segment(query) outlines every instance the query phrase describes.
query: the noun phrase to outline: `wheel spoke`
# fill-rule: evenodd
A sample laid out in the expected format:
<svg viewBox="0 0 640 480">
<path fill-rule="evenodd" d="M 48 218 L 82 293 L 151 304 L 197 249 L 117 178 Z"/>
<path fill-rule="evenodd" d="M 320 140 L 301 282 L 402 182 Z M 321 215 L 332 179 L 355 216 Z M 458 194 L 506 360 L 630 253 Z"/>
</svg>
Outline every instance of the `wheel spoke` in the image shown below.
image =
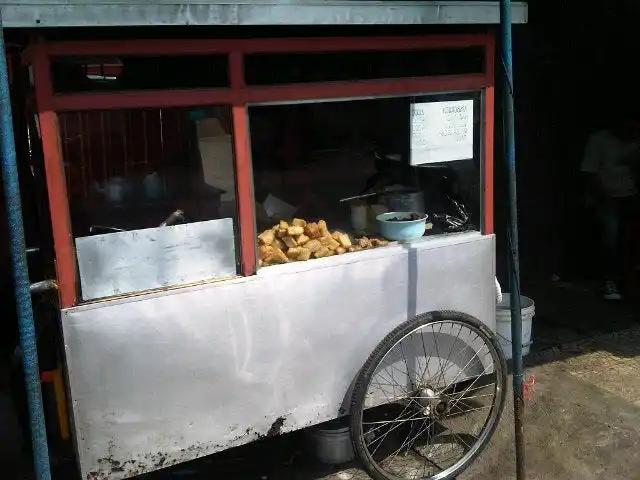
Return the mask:
<svg viewBox="0 0 640 480">
<path fill-rule="evenodd" d="M 377 442 L 380 441 L 380 442 L 378 446 L 372 453 L 373 456 L 376 452 L 378 447 L 384 443 L 384 441 L 390 433 L 398 428 L 401 424 L 402 423 L 397 423 L 394 427 L 390 428 L 382 437 L 379 437 L 373 440 L 369 445 L 372 445 Z M 419 420 L 422 416 L 421 412 L 417 414 L 414 414 L 414 415 L 407 419 L 407 421 L 414 421 Z M 376 428 L 380 428 L 382 427 L 378 427 Z"/>
</svg>

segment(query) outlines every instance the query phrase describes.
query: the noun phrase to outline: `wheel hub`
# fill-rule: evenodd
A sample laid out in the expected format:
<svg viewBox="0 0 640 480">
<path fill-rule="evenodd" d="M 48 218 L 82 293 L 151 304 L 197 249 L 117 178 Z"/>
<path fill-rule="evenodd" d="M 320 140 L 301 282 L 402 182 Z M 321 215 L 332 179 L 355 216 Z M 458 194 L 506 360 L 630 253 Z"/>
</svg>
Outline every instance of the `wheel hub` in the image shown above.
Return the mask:
<svg viewBox="0 0 640 480">
<path fill-rule="evenodd" d="M 424 415 L 430 417 L 439 417 L 447 413 L 448 407 L 448 400 L 445 396 L 437 394 L 434 389 L 428 386 L 418 389 L 415 396 L 417 398 L 418 402 L 422 408 Z"/>
</svg>

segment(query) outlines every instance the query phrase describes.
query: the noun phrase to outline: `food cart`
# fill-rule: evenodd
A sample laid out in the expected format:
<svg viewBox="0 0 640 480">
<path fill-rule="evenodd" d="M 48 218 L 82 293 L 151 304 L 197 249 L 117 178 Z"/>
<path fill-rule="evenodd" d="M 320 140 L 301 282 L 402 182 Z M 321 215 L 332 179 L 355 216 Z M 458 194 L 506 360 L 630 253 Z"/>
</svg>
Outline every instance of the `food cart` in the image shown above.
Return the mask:
<svg viewBox="0 0 640 480">
<path fill-rule="evenodd" d="M 505 361 L 492 332 L 495 326 L 495 241 L 493 230 L 494 42 L 493 33 L 452 35 L 79 41 L 44 42 L 30 46 L 25 55 L 33 83 L 33 129 L 41 138 L 54 240 L 67 387 L 73 435 L 82 479 L 129 478 L 251 442 L 349 415 L 355 450 L 372 478 L 452 478 L 473 460 L 493 433 L 507 392 Z M 260 116 L 290 106 L 298 113 L 278 115 L 278 131 L 296 131 L 308 114 L 329 133 L 309 155 L 294 154 L 288 168 L 260 157 L 273 133 L 260 134 Z M 374 228 L 386 215 L 416 214 L 422 223 L 420 238 L 396 242 Z M 398 193 L 387 186 L 400 182 L 425 195 L 402 211 L 376 198 Z M 359 131 L 362 148 L 354 149 L 349 141 L 332 150 L 337 133 L 376 116 L 379 128 Z M 381 191 L 382 164 L 409 172 L 403 181 L 394 176 Z M 436 190 L 456 208 L 454 213 L 433 201 Z M 126 75 L 137 67 L 147 72 L 143 81 Z M 417 54 L 429 56 L 427 68 L 410 59 Z M 278 156 L 286 138 L 263 157 Z M 386 107 L 350 107 L 381 100 Z M 364 222 L 354 220 L 359 208 L 367 211 Z M 437 188 L 453 174 L 457 184 Z M 406 59 L 394 71 L 391 57 Z M 402 139 L 396 152 L 388 136 Z M 321 136 L 316 129 L 304 142 Z M 351 193 L 359 199 L 341 203 Z"/>
</svg>

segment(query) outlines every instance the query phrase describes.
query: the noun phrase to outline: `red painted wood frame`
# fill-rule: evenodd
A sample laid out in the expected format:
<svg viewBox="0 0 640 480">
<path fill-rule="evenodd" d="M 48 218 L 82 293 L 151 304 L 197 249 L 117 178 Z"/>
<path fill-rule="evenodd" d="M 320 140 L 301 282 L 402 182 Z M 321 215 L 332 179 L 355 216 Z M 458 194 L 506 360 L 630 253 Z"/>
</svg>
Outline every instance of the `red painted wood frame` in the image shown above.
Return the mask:
<svg viewBox="0 0 640 480">
<path fill-rule="evenodd" d="M 35 90 L 44 155 L 61 303 L 62 307 L 74 306 L 78 301 L 78 278 L 57 118 L 57 112 L 65 111 L 173 107 L 220 104 L 231 106 L 233 130 L 242 275 L 252 275 L 256 269 L 255 224 L 250 146 L 247 122 L 247 104 L 255 103 L 416 94 L 484 90 L 484 167 L 483 234 L 493 233 L 494 46 L 493 34 L 466 35 L 443 35 L 400 37 L 345 37 L 250 39 L 95 41 L 41 43 L 30 46 L 25 52 L 24 61 L 34 68 Z M 293 84 L 269 86 L 246 86 L 243 55 L 257 53 L 289 53 L 426 50 L 460 48 L 464 47 L 483 47 L 485 53 L 484 72 L 476 74 L 354 81 Z M 51 76 L 51 58 L 58 56 L 201 55 L 224 54 L 228 55 L 230 84 L 229 88 L 210 88 L 206 89 L 54 94 Z"/>
</svg>

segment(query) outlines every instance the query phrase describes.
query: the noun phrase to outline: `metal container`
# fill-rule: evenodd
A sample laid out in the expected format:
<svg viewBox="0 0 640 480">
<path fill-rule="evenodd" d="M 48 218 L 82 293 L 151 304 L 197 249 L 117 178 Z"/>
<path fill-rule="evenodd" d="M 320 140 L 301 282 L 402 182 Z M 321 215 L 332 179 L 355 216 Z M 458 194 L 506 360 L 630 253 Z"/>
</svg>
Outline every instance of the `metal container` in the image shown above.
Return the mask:
<svg viewBox="0 0 640 480">
<path fill-rule="evenodd" d="M 351 212 L 351 224 L 354 231 L 358 233 L 362 233 L 367 231 L 368 223 L 369 209 L 366 203 L 352 203 L 350 208 Z"/>
<path fill-rule="evenodd" d="M 309 433 L 309 437 L 313 453 L 320 462 L 329 465 L 337 465 L 347 463 L 353 460 L 354 454 L 350 434 L 350 428 L 342 422 L 334 421 L 313 430 Z"/>
<path fill-rule="evenodd" d="M 384 192 L 380 197 L 380 203 L 384 205 L 388 208 L 388 211 L 425 213 L 424 192 L 420 190 L 411 188 L 406 188 Z"/>
</svg>

